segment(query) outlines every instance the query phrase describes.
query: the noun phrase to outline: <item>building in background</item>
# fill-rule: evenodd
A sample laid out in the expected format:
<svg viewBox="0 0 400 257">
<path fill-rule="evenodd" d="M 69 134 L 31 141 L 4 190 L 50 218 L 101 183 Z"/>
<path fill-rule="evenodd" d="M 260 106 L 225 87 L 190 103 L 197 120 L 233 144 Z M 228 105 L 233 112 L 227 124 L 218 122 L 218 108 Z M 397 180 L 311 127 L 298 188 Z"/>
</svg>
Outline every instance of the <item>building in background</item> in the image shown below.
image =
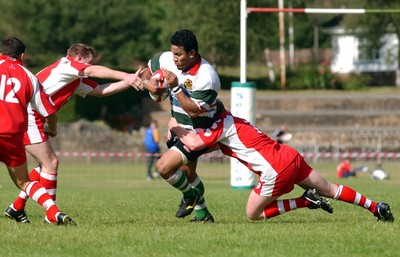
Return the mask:
<svg viewBox="0 0 400 257">
<path fill-rule="evenodd" d="M 331 72 L 339 74 L 352 74 L 350 73 L 366 74 L 370 75 L 373 83 L 389 85 L 395 85 L 396 71 L 398 68 L 398 53 L 399 41 L 395 33 L 389 33 L 383 36 L 380 41 L 381 43 L 379 47 L 375 48 L 370 47 L 367 40 L 357 36 L 357 33 L 348 32 L 343 28 L 338 28 L 330 30 L 332 36 L 332 49 Z"/>
</svg>

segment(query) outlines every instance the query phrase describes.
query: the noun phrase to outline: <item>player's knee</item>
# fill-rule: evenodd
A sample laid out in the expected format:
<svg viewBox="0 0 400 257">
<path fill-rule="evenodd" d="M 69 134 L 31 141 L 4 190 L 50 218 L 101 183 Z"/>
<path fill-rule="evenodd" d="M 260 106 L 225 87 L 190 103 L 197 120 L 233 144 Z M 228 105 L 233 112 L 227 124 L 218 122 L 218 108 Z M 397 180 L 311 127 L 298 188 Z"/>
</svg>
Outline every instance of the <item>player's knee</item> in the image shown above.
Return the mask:
<svg viewBox="0 0 400 257">
<path fill-rule="evenodd" d="M 59 161 L 57 157 L 56 156 L 52 158 L 51 163 L 51 168 L 54 173 L 57 173 L 59 164 Z"/>
<path fill-rule="evenodd" d="M 258 220 L 259 220 L 259 218 L 260 214 L 258 213 L 253 212 L 255 211 L 251 211 L 247 210 L 246 213 L 246 214 L 248 218 L 249 219 L 253 221 Z"/>
<path fill-rule="evenodd" d="M 159 160 L 158 160 L 155 166 L 156 166 L 156 170 L 157 170 L 159 174 L 163 174 L 165 171 L 165 165 L 162 161 L 161 159 Z"/>
<path fill-rule="evenodd" d="M 167 160 L 159 159 L 156 164 L 156 169 L 160 175 L 162 177 L 166 179 L 170 177 L 173 173 L 175 171 L 168 161 Z"/>
<path fill-rule="evenodd" d="M 53 174 L 57 174 L 58 171 L 59 161 L 57 157 L 58 156 L 52 156 L 50 160 L 46 162 L 41 164 L 43 172 Z"/>
<path fill-rule="evenodd" d="M 253 220 L 258 220 L 260 215 L 259 211 L 255 208 L 253 208 L 255 207 L 248 204 L 246 207 L 246 214 L 248 218 L 248 219 Z"/>
</svg>

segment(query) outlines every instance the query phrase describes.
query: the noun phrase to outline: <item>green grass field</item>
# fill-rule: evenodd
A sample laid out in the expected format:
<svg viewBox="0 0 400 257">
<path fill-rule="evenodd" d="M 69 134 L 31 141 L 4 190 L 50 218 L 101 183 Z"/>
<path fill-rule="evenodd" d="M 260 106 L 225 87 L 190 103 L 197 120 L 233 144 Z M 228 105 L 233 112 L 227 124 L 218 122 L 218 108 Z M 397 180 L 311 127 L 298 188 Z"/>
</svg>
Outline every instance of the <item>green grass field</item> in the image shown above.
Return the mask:
<svg viewBox="0 0 400 257">
<path fill-rule="evenodd" d="M 201 163 L 198 170 L 206 186 L 206 198 L 208 206 L 217 221 L 213 224 L 191 224 L 189 218 L 181 219 L 174 218 L 181 196 L 179 192 L 160 179 L 149 182 L 145 180 L 145 165 L 141 163 L 75 164 L 61 162 L 60 168 L 58 196 L 58 206 L 72 217 L 78 223 L 77 227 L 67 227 L 43 224 L 44 210 L 33 201 L 29 201 L 26 209 L 32 224 L 19 224 L 0 214 L 0 256 L 128 256 L 280 256 L 284 257 L 313 256 L 400 256 L 400 228 L 398 219 L 393 223 L 377 222 L 373 215 L 359 207 L 332 200 L 335 213 L 331 215 L 321 210 L 301 209 L 284 214 L 268 221 L 250 222 L 245 215 L 245 206 L 250 190 L 232 190 L 230 186 L 230 171 L 229 164 L 211 164 Z M 387 181 L 373 181 L 365 173 L 356 178 L 339 181 L 378 201 L 386 201 L 391 204 L 395 218 L 399 218 L 400 194 L 400 163 L 385 163 L 384 168 L 391 173 L 391 179 Z M 0 173 L 0 200 L 2 211 L 11 203 L 18 193 L 3 166 Z M 312 165 L 332 182 L 338 183 L 335 174 L 335 163 Z M 285 197 L 300 196 L 304 191 L 297 187 L 294 191 Z M 374 163 L 369 163 L 370 168 L 374 168 Z"/>
</svg>

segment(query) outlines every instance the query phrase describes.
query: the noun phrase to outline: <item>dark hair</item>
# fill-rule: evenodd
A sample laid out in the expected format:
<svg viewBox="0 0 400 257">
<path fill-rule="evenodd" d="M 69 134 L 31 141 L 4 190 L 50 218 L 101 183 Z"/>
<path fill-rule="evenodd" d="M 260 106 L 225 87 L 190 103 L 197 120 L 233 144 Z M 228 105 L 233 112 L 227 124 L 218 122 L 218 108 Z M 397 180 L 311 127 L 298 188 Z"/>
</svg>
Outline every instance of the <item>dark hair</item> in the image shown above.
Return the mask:
<svg viewBox="0 0 400 257">
<path fill-rule="evenodd" d="M 1 51 L 1 54 L 9 56 L 13 58 L 19 58 L 22 53 L 25 53 L 25 46 L 23 42 L 17 38 L 15 37 L 7 37 L 9 38 L 4 38 L 2 41 L 1 48 L 0 53 Z"/>
<path fill-rule="evenodd" d="M 172 45 L 174 45 L 179 47 L 183 47 L 186 52 L 191 52 L 189 51 L 194 50 L 196 55 L 198 54 L 198 42 L 196 36 L 190 30 L 184 29 L 175 32 L 170 39 L 171 46 Z"/>
<path fill-rule="evenodd" d="M 67 55 L 74 57 L 75 57 L 80 54 L 81 55 L 85 58 L 88 58 L 91 53 L 95 58 L 96 54 L 95 48 L 85 44 L 81 43 L 75 43 L 77 44 L 73 44 L 69 49 L 68 48 Z"/>
</svg>

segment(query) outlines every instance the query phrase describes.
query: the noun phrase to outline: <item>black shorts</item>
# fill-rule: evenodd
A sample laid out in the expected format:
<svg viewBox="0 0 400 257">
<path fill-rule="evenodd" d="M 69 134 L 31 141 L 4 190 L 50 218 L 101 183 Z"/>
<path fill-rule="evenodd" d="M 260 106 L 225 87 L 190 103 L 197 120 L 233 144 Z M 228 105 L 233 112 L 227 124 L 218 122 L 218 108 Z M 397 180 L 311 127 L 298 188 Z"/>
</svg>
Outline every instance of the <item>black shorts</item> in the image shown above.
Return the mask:
<svg viewBox="0 0 400 257">
<path fill-rule="evenodd" d="M 171 139 L 166 142 L 166 144 L 169 149 L 173 147 L 177 148 L 187 159 L 189 161 L 193 161 L 197 160 L 200 156 L 207 152 L 209 148 L 205 148 L 201 150 L 197 151 L 187 151 L 184 146 L 184 145 L 179 139 L 173 131 L 171 131 Z"/>
</svg>

